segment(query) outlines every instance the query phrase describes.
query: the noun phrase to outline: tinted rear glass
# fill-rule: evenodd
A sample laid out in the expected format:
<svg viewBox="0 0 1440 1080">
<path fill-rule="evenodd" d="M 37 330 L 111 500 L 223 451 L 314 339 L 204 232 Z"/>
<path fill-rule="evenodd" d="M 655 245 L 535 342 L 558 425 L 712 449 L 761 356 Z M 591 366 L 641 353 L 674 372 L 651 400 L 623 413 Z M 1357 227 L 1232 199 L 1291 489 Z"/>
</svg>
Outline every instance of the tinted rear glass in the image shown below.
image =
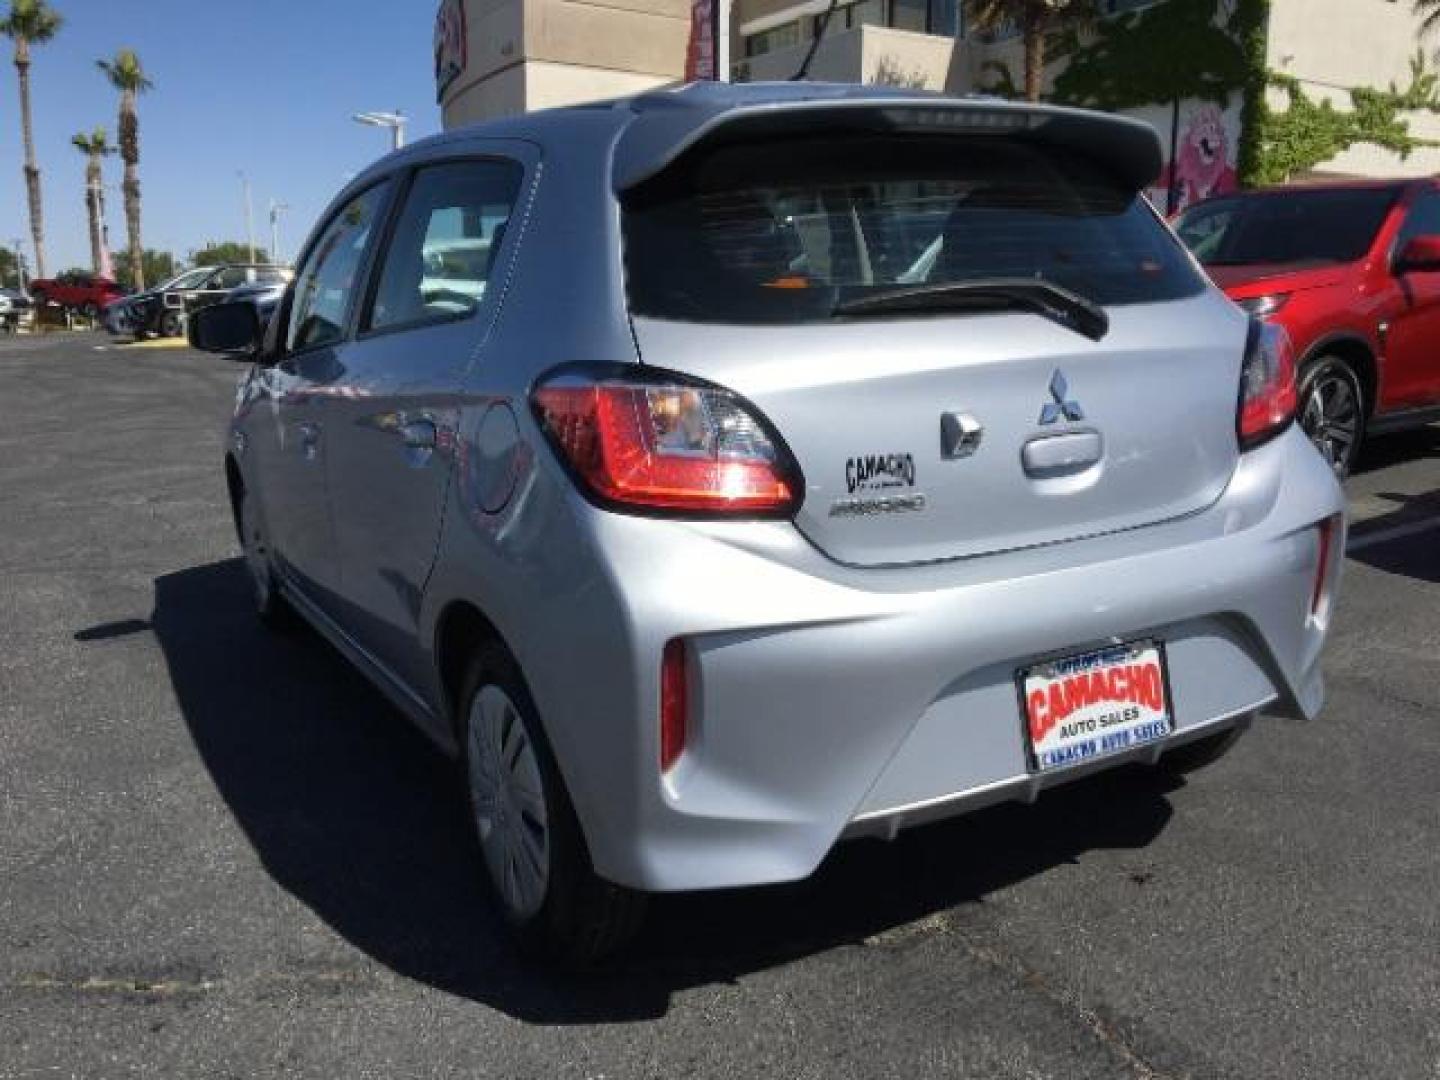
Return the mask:
<svg viewBox="0 0 1440 1080">
<path fill-rule="evenodd" d="M 1205 285 L 1181 249 L 1135 192 L 1117 185 L 1097 163 L 1014 137 L 861 137 L 748 144 L 720 149 L 667 172 L 626 196 L 623 212 L 630 305 L 635 314 L 692 321 L 795 322 L 828 319 L 839 301 L 910 286 L 1000 277 L 1043 278 L 1107 306 L 1172 299 L 1199 293 Z"/>
<path fill-rule="evenodd" d="M 1351 190 L 1295 191 L 1285 193 L 1213 200 L 1189 209 L 1177 222 L 1178 233 L 1205 265 L 1287 264 L 1331 264 L 1355 261 L 1366 254 L 1398 193 L 1391 188 Z"/>
</svg>

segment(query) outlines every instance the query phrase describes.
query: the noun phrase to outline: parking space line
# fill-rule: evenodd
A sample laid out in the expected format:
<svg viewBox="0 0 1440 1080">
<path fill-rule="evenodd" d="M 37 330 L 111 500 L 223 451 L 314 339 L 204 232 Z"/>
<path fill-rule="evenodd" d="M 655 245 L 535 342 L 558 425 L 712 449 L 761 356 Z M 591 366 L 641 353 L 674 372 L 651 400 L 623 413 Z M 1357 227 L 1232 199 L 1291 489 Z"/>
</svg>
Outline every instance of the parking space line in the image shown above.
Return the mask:
<svg viewBox="0 0 1440 1080">
<path fill-rule="evenodd" d="M 1347 544 L 1347 553 L 1352 553 L 1376 545 L 1433 530 L 1440 529 L 1440 517 L 1407 523 L 1352 537 Z"/>
</svg>

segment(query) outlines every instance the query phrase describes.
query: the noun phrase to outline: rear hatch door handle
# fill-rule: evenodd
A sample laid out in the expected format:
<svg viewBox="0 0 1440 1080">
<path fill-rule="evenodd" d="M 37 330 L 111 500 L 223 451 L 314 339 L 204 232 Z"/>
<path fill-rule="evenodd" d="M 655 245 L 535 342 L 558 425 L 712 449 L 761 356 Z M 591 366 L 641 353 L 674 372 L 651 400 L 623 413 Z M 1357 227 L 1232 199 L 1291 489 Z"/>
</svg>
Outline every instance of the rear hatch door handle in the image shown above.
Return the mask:
<svg viewBox="0 0 1440 1080">
<path fill-rule="evenodd" d="M 1098 431 L 1083 431 L 1037 437 L 1026 443 L 1022 450 L 1022 465 L 1027 475 L 1037 478 L 1062 476 L 1084 471 L 1100 461 L 1103 454 L 1103 439 Z"/>
</svg>

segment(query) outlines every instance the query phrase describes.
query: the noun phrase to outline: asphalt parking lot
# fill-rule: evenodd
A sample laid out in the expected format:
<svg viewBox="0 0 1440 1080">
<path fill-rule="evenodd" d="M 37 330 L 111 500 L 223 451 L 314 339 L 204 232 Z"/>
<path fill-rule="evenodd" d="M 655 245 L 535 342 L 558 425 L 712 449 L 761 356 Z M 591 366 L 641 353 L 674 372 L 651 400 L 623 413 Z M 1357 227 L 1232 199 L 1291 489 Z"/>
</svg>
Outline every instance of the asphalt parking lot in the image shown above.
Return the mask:
<svg viewBox="0 0 1440 1080">
<path fill-rule="evenodd" d="M 1440 427 L 1376 441 L 1348 489 L 1356 521 L 1328 667 L 1329 705 L 1316 722 L 1261 721 L 1229 758 L 1185 783 L 1142 771 L 1076 785 L 1040 800 L 837 850 L 812 880 L 791 887 L 662 899 L 635 951 L 612 970 L 581 977 L 534 969 L 512 955 L 487 907 L 452 768 L 315 636 L 267 637 L 252 619 L 218 467 L 235 366 L 185 349 L 123 349 L 84 334 L 0 342 L 0 1076 L 629 1077 L 1440 1078 Z"/>
</svg>

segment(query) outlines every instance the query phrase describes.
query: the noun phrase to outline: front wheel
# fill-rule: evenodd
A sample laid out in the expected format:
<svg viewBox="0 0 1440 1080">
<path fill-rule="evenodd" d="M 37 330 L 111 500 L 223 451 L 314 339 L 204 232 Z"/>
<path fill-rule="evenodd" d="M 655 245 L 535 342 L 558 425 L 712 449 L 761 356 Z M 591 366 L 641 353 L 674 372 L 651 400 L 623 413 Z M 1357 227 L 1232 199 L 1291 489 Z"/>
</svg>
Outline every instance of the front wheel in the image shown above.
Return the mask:
<svg viewBox="0 0 1440 1080">
<path fill-rule="evenodd" d="M 183 316 L 179 311 L 167 310 L 162 314 L 159 324 L 159 332 L 161 337 L 177 337 L 182 335 L 184 331 L 184 323 Z"/>
<path fill-rule="evenodd" d="M 469 807 L 495 900 L 523 946 L 569 963 L 588 964 L 616 951 L 636 933 L 643 918 L 645 895 L 600 879 L 593 870 L 577 818 L 539 722 L 537 710 L 512 659 L 504 649 L 493 644 L 482 649 L 472 665 L 461 698 L 464 722 L 463 747 Z"/>
<path fill-rule="evenodd" d="M 1301 427 L 1340 479 L 1348 476 L 1357 458 L 1365 426 L 1365 411 L 1362 387 L 1357 373 L 1349 363 L 1335 356 L 1324 356 L 1309 364 L 1302 373 L 1298 387 L 1299 419 Z"/>
<path fill-rule="evenodd" d="M 236 522 L 251 583 L 257 616 L 264 625 L 273 630 L 288 630 L 294 624 L 294 615 L 276 582 L 268 546 L 253 495 L 247 489 L 242 489 L 236 510 Z"/>
</svg>

